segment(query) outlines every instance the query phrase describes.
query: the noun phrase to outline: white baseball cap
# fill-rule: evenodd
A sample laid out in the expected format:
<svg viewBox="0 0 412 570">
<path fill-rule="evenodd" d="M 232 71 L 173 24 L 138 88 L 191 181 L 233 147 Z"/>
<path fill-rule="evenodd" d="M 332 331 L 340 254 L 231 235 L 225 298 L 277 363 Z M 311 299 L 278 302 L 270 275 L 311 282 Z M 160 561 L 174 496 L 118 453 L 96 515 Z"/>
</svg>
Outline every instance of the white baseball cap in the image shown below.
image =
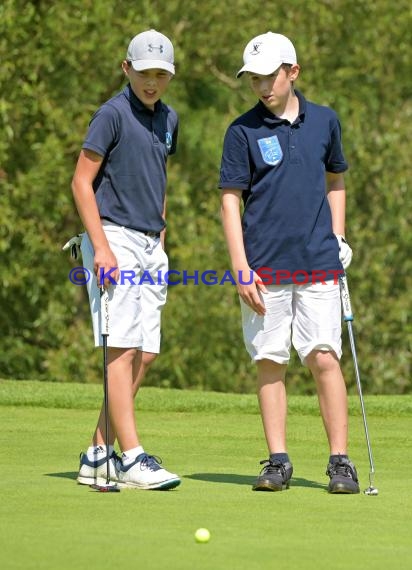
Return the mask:
<svg viewBox="0 0 412 570">
<path fill-rule="evenodd" d="M 283 64 L 297 64 L 296 51 L 291 41 L 285 36 L 277 33 L 268 32 L 252 39 L 247 45 L 243 54 L 243 58 L 244 64 L 237 74 L 238 78 L 245 72 L 249 72 L 256 73 L 260 75 L 270 75 Z"/>
<path fill-rule="evenodd" d="M 169 71 L 170 73 L 175 74 L 174 59 L 174 50 L 171 41 L 164 35 L 153 29 L 143 32 L 135 36 L 131 41 L 128 47 L 126 59 L 131 62 L 133 68 L 137 71 L 142 71 L 148 69 L 161 69 Z"/>
</svg>

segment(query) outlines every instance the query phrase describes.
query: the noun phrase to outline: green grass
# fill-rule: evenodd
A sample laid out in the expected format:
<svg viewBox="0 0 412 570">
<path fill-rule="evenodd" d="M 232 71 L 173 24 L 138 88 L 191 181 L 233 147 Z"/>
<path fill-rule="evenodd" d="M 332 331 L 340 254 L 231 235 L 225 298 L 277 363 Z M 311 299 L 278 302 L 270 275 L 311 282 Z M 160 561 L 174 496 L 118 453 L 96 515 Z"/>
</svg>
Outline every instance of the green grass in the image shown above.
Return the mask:
<svg viewBox="0 0 412 570">
<path fill-rule="evenodd" d="M 1 478 L 0 483 L 0 569 L 104 570 L 115 567 L 184 570 L 256 569 L 273 568 L 313 570 L 412 568 L 411 478 L 410 473 L 412 396 L 365 397 L 365 401 L 376 466 L 376 484 L 380 492 L 379 497 L 357 496 L 330 496 L 325 489 L 328 451 L 315 397 L 290 397 L 288 430 L 289 448 L 295 470 L 291 489 L 281 493 L 252 493 L 251 485 L 266 451 L 255 396 L 142 388 L 138 402 L 137 417 L 143 444 L 147 450 L 162 457 L 166 466 L 182 475 L 182 485 L 172 492 L 155 492 L 124 490 L 118 494 L 99 494 L 75 483 L 78 452 L 86 447 L 96 419 L 101 397 L 101 386 L 0 381 Z M 362 487 L 367 487 L 369 466 L 358 399 L 351 396 L 350 453 L 358 468 Z M 212 536 L 208 544 L 195 544 L 193 533 L 200 526 L 209 528 Z"/>
</svg>

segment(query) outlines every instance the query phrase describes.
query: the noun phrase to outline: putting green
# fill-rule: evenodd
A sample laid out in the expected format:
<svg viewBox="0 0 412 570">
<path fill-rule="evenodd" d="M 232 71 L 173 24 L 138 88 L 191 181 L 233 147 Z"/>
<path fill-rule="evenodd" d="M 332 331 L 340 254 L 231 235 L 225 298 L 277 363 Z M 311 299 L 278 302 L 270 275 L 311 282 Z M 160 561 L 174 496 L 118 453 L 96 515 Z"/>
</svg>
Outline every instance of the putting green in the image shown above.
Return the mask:
<svg viewBox="0 0 412 570">
<path fill-rule="evenodd" d="M 314 397 L 291 397 L 288 427 L 289 453 L 295 465 L 291 489 L 281 493 L 252 493 L 251 484 L 266 453 L 255 395 L 233 395 L 143 388 L 139 399 L 137 416 L 143 443 L 147 451 L 162 457 L 166 467 L 182 475 L 182 485 L 169 493 L 127 490 L 114 494 L 100 494 L 76 483 L 78 451 L 85 448 L 96 419 L 101 392 L 100 386 L 0 381 L 1 484 L 0 520 L 0 567 L 4 570 L 25 569 L 63 570 L 104 569 L 122 566 L 136 568 L 183 570 L 276 568 L 314 570 L 412 568 L 412 531 L 410 477 L 412 396 L 365 397 L 365 401 L 377 473 L 375 482 L 379 490 L 379 497 L 329 495 L 326 491 L 327 445 Z M 362 489 L 368 486 L 369 465 L 358 401 L 354 395 L 351 399 L 350 454 L 358 469 Z M 193 536 L 198 527 L 208 527 L 212 537 L 207 544 L 198 544 Z"/>
</svg>

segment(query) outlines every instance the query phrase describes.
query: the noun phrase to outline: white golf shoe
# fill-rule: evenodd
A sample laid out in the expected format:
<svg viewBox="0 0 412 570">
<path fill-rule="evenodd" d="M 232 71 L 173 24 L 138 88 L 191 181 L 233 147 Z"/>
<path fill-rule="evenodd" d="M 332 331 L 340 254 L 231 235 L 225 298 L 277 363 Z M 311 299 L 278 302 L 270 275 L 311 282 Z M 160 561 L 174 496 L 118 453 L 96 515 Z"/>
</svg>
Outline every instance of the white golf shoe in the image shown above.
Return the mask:
<svg viewBox="0 0 412 570">
<path fill-rule="evenodd" d="M 181 481 L 178 475 L 169 472 L 160 465 L 162 459 L 143 453 L 136 457 L 135 461 L 129 465 L 124 466 L 120 459 L 117 465 L 117 482 L 119 487 L 125 487 L 130 488 L 167 490 L 177 487 Z"/>
<path fill-rule="evenodd" d="M 97 458 L 93 461 L 89 459 L 86 453 L 80 453 L 80 464 L 77 482 L 84 485 L 105 485 L 106 483 L 107 472 L 106 457 L 106 450 L 102 448 L 102 453 L 96 454 Z M 118 476 L 117 473 L 117 468 L 121 461 L 117 454 L 113 451 L 110 457 L 109 466 L 110 477 L 111 481 L 117 481 Z"/>
</svg>

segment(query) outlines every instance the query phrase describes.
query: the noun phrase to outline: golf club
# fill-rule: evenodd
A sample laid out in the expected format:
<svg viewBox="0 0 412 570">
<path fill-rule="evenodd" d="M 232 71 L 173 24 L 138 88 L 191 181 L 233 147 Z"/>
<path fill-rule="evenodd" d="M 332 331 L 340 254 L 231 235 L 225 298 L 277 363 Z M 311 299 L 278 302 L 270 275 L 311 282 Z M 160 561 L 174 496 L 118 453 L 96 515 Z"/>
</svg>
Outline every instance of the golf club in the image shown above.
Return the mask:
<svg viewBox="0 0 412 570">
<path fill-rule="evenodd" d="M 352 325 L 354 318 L 352 311 L 348 285 L 346 274 L 344 274 L 339 277 L 339 281 L 343 316 L 344 320 L 347 324 L 350 344 L 354 365 L 357 385 L 361 406 L 364 428 L 366 439 L 370 465 L 369 478 L 369 487 L 363 491 L 365 494 L 374 496 L 378 495 L 378 489 L 373 484 L 373 480 L 375 471 L 368 429 L 365 409 L 363 397 L 358 364 L 355 343 L 353 327 Z"/>
<path fill-rule="evenodd" d="M 101 324 L 101 330 L 103 346 L 103 360 L 104 382 L 104 399 L 105 421 L 105 433 L 106 455 L 106 481 L 105 485 L 94 484 L 90 487 L 100 492 L 119 492 L 120 490 L 118 486 L 110 482 L 110 471 L 109 434 L 109 412 L 108 377 L 107 354 L 107 338 L 109 335 L 109 323 L 108 300 L 109 302 L 108 290 L 102 286 L 100 289 Z"/>
</svg>

